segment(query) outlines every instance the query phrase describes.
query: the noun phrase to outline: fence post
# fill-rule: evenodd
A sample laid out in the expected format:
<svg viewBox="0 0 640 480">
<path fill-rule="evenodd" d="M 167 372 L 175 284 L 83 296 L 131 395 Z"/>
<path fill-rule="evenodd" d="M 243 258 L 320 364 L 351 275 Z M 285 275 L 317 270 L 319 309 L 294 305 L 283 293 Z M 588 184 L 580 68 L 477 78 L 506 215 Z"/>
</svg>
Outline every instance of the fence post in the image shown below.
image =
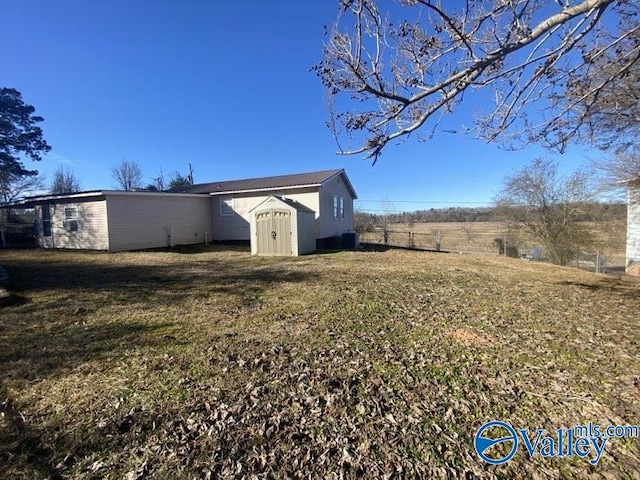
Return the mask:
<svg viewBox="0 0 640 480">
<path fill-rule="evenodd" d="M 596 253 L 596 273 L 600 273 L 600 257 L 599 250 L 597 250 Z"/>
<path fill-rule="evenodd" d="M 504 256 L 507 257 L 507 236 L 505 235 L 503 239 L 503 248 Z"/>
</svg>

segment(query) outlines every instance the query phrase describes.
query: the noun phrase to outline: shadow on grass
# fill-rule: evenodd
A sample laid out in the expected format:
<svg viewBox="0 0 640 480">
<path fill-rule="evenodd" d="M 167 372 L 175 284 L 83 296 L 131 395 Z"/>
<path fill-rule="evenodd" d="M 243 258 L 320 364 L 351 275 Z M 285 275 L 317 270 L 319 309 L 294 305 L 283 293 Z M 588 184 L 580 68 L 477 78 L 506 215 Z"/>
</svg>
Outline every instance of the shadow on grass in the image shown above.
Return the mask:
<svg viewBox="0 0 640 480">
<path fill-rule="evenodd" d="M 21 301 L 2 308 L 0 346 L 0 371 L 5 370 L 5 378 L 29 380 L 51 376 L 59 371 L 100 356 L 147 344 L 162 337 L 151 330 L 167 328 L 180 321 L 175 309 L 193 300 L 222 303 L 231 307 L 253 306 L 265 290 L 275 289 L 284 282 L 302 282 L 316 275 L 306 270 L 293 268 L 285 262 L 261 264 L 242 258 L 216 258 L 203 260 L 193 257 L 180 261 L 162 256 L 119 256 L 84 254 L 31 255 L 27 252 L 22 256 L 2 260 L 12 277 L 12 295 Z M 124 319 L 101 324 L 85 322 L 83 317 L 104 309 L 108 313 L 113 307 L 126 318 L 126 308 L 152 312 L 156 308 L 166 306 L 171 313 L 167 318 L 148 317 L 139 323 L 128 323 Z"/>
<path fill-rule="evenodd" d="M 45 325 L 40 325 L 42 319 L 31 317 L 32 321 L 24 321 L 10 325 L 3 325 L 4 338 L 8 340 L 0 352 L 0 363 L 3 380 L 17 384 L 46 378 L 69 371 L 88 361 L 115 356 L 132 348 L 151 345 L 162 342 L 162 339 L 152 334 L 170 327 L 174 324 L 166 323 L 150 325 L 114 323 L 102 325 L 84 325 L 80 322 L 70 323 L 67 319 L 57 322 L 52 329 Z"/>
<path fill-rule="evenodd" d="M 229 295 L 243 301 L 251 301 L 264 290 L 276 288 L 279 283 L 305 281 L 316 275 L 312 272 L 291 269 L 283 262 L 264 264 L 257 264 L 249 259 L 220 259 L 203 261 L 197 259 L 160 264 L 136 264 L 133 255 L 131 265 L 120 257 L 116 263 L 110 263 L 111 255 L 85 255 L 93 261 L 74 261 L 78 254 L 71 254 L 68 262 L 63 262 L 64 254 L 57 251 L 56 262 L 40 262 L 36 256 L 30 260 L 28 253 L 20 259 L 3 260 L 13 279 L 11 290 L 22 297 L 28 297 L 35 292 L 54 290 L 60 293 L 61 297 L 76 298 L 80 301 L 91 300 L 91 294 L 101 294 L 101 303 L 135 304 L 141 302 L 151 302 L 164 305 L 174 305 L 191 298 L 200 298 L 218 294 Z"/>
<path fill-rule="evenodd" d="M 212 252 L 237 252 L 250 253 L 251 249 L 247 242 L 232 242 L 226 243 L 216 242 L 205 245 L 203 244 L 179 245 L 172 247 L 161 247 L 138 250 L 138 252 L 159 252 L 185 254 L 198 254 Z"/>
<path fill-rule="evenodd" d="M 4 391 L 0 388 L 3 400 L 0 404 L 0 412 L 3 417 L 3 421 L 0 425 L 0 430 L 3 440 L 0 446 L 0 473 L 4 474 L 6 479 L 19 476 L 23 478 L 46 478 L 54 480 L 63 478 L 58 469 L 50 459 L 55 458 L 55 453 L 52 448 L 44 445 L 42 432 L 29 426 L 20 412 L 14 408 Z"/>
<path fill-rule="evenodd" d="M 66 458 L 57 442 L 50 439 L 51 435 L 19 412 L 27 407 L 11 401 L 16 392 L 29 383 L 65 375 L 91 362 L 110 361 L 138 348 L 158 348 L 176 343 L 175 337 L 162 334 L 180 324 L 179 309 L 171 308 L 169 318 L 131 315 L 140 321 L 127 320 L 127 308 L 152 312 L 160 305 L 183 306 L 192 300 L 209 299 L 231 305 L 253 305 L 261 293 L 289 282 L 300 282 L 313 279 L 316 274 L 285 261 L 262 263 L 236 253 L 227 258 L 210 257 L 157 254 L 114 255 L 70 252 L 42 252 L 34 251 L 1 259 L 12 277 L 11 292 L 19 301 L 0 310 L 0 403 L 4 419 L 0 424 L 0 436 L 4 439 L 0 448 L 0 477 L 62 478 L 69 467 L 65 462 L 74 462 L 73 458 L 82 456 L 72 448 Z M 93 315 L 103 310 L 106 314 L 96 318 L 105 319 L 101 324 Z M 111 321 L 109 315 L 111 308 L 120 317 Z"/>
<path fill-rule="evenodd" d="M 593 292 L 601 292 L 630 298 L 631 299 L 638 299 L 638 291 L 637 286 L 628 281 L 624 281 L 619 278 L 613 277 L 604 277 L 593 283 L 589 283 L 568 281 L 559 282 L 558 285 L 578 287 L 585 290 Z"/>
<path fill-rule="evenodd" d="M 0 436 L 3 440 L 0 446 L 0 475 L 4 478 L 63 478 L 60 472 L 65 468 L 58 463 L 62 458 L 53 446 L 44 439 L 52 435 L 28 421 L 19 410 L 26 406 L 13 403 L 11 392 L 29 383 L 63 375 L 90 361 L 111 359 L 140 346 L 155 346 L 166 340 L 162 337 L 153 333 L 171 326 L 171 324 L 144 325 L 125 323 L 117 323 L 87 326 L 80 320 L 84 312 L 79 311 L 72 324 L 67 318 L 50 325 L 43 325 L 42 317 L 24 315 L 19 322 L 0 322 L 3 334 L 0 340 L 0 411 L 2 418 L 0 425 Z"/>
</svg>

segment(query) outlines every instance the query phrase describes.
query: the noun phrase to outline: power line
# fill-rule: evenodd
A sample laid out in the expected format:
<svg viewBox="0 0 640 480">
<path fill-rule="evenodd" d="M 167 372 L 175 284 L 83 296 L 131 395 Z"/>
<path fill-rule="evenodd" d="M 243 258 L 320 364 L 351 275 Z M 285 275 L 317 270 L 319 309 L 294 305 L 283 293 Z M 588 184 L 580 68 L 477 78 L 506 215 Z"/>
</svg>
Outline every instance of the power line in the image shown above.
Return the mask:
<svg viewBox="0 0 640 480">
<path fill-rule="evenodd" d="M 387 199 L 381 200 L 371 200 L 357 199 L 356 202 L 371 203 L 401 203 L 424 204 L 454 204 L 477 205 L 492 205 L 494 202 L 480 202 L 458 201 L 429 201 L 423 200 L 419 201 L 415 200 L 391 200 Z"/>
</svg>

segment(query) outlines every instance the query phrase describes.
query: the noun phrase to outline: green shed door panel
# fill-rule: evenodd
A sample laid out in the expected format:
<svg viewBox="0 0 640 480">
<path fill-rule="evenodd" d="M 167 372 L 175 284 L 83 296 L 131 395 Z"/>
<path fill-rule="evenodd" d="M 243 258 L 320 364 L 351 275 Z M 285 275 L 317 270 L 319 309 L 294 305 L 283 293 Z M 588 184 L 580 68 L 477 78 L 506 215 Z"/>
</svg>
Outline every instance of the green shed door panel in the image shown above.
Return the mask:
<svg viewBox="0 0 640 480">
<path fill-rule="evenodd" d="M 272 228 L 272 219 L 270 211 L 267 211 L 256 214 L 256 226 L 257 246 L 258 244 L 257 253 L 259 255 L 271 255 L 271 242 L 270 235 Z"/>
<path fill-rule="evenodd" d="M 291 215 L 289 211 L 271 210 L 256 213 L 257 255 L 288 256 L 292 254 L 291 223 Z"/>
</svg>

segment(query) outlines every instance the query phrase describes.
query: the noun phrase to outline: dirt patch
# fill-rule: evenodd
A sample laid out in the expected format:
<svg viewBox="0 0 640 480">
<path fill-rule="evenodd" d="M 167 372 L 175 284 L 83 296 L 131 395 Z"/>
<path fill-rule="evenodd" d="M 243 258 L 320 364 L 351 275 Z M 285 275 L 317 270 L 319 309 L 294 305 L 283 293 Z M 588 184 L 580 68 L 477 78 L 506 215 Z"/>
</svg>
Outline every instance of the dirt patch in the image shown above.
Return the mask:
<svg viewBox="0 0 640 480">
<path fill-rule="evenodd" d="M 486 346 L 491 343 L 491 339 L 488 335 L 465 328 L 460 328 L 446 332 L 449 336 L 458 342 L 466 346 Z"/>
</svg>

